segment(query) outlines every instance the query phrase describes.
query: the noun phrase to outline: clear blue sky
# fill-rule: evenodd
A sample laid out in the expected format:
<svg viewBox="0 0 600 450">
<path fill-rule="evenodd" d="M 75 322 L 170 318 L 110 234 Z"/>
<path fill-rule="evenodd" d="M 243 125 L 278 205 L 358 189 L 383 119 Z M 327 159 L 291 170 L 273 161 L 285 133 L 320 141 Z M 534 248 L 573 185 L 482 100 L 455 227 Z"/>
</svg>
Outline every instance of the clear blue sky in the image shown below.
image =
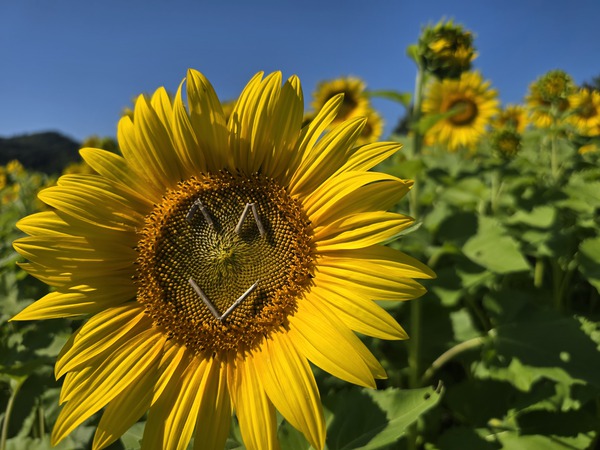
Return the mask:
<svg viewBox="0 0 600 450">
<path fill-rule="evenodd" d="M 415 0 L 378 1 L 326 0 L 277 1 L 273 0 L 51 0 L 0 0 L 0 137 L 47 130 L 57 130 L 79 140 L 93 134 L 114 136 L 120 112 L 139 93 L 152 91 L 162 85 L 174 91 L 190 66 L 207 74 L 222 100 L 235 97 L 250 77 L 259 70 L 281 70 L 285 76 L 297 74 L 302 81 L 307 99 L 319 80 L 350 74 L 363 78 L 371 89 L 394 89 L 412 91 L 415 71 L 405 52 L 407 46 L 416 41 L 423 25 L 438 22 L 442 17 L 451 18 L 475 32 L 479 57 L 474 63 L 499 91 L 503 103 L 522 101 L 530 82 L 548 70 L 559 68 L 566 70 L 579 84 L 600 74 L 600 0 L 553 1 L 549 0 L 471 0 L 467 1 Z M 389 129 L 403 113 L 403 107 L 380 99 L 375 105 L 384 115 Z"/>
</svg>

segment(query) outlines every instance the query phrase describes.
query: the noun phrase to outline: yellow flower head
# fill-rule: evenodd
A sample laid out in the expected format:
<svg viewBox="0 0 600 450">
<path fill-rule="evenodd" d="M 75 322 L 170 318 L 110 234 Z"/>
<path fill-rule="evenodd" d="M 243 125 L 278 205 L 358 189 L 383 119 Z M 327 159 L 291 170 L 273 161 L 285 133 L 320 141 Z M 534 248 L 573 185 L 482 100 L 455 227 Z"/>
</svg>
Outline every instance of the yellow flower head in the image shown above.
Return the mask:
<svg viewBox="0 0 600 450">
<path fill-rule="evenodd" d="M 500 156 L 506 159 L 511 159 L 518 153 L 521 147 L 521 135 L 513 128 L 497 129 L 492 133 L 491 140 L 492 149 Z"/>
<path fill-rule="evenodd" d="M 599 135 L 598 130 L 600 130 L 600 92 L 584 88 L 569 97 L 569 101 L 571 108 L 571 113 L 568 119 L 574 126 L 579 134 L 585 136 L 595 136 Z"/>
<path fill-rule="evenodd" d="M 561 70 L 553 70 L 539 78 L 536 82 L 536 87 L 542 100 L 550 104 L 567 98 L 574 91 L 575 87 L 573 80 L 567 73 Z"/>
<path fill-rule="evenodd" d="M 445 146 L 450 151 L 456 151 L 462 147 L 473 149 L 483 134 L 492 117 L 497 114 L 498 110 L 497 92 L 490 88 L 490 81 L 484 81 L 478 72 L 464 72 L 458 80 L 434 80 L 428 87 L 423 103 L 423 115 L 439 115 L 443 116 L 427 132 L 425 136 L 427 143 Z"/>
<path fill-rule="evenodd" d="M 456 25 L 450 20 L 446 22 L 442 21 L 434 26 L 429 26 L 424 29 L 419 39 L 418 48 L 418 55 L 425 69 L 440 79 L 449 78 L 457 78 L 464 72 L 470 70 L 472 61 L 476 58 L 477 54 L 473 45 L 473 36 L 471 32 L 464 30 L 462 26 Z"/>
<path fill-rule="evenodd" d="M 596 143 L 592 143 L 581 146 L 580 149 L 579 147 L 578 153 L 584 155 L 582 154 L 593 153 L 598 152 L 600 149 L 599 145 Z"/>
<path fill-rule="evenodd" d="M 374 142 L 380 139 L 383 133 L 384 122 L 380 115 L 373 108 L 369 108 L 365 116 L 367 120 L 363 129 L 357 141 L 357 145 L 362 145 Z"/>
<path fill-rule="evenodd" d="M 386 372 L 354 332 L 385 339 L 405 339 L 406 333 L 385 310 L 372 300 L 406 300 L 422 295 L 424 290 L 414 279 L 434 276 L 426 266 L 398 251 L 381 245 L 414 222 L 410 217 L 387 211 L 408 192 L 412 182 L 369 170 L 399 149 L 395 142 L 354 146 L 366 123 L 362 117 L 343 122 L 323 135 L 343 106 L 342 95 L 329 99 L 303 129 L 303 97 L 300 82 L 294 75 L 282 84 L 281 73 L 254 76 L 240 95 L 229 122 L 225 120 L 222 106 L 207 78 L 192 69 L 172 100 L 162 87 L 149 98 L 139 96 L 131 116 L 123 116 L 118 125 L 119 154 L 93 148 L 81 149 L 82 157 L 98 174 L 67 175 L 38 196 L 55 209 L 23 218 L 18 225 L 28 236 L 15 241 L 14 248 L 29 261 L 22 266 L 31 274 L 56 288 L 12 319 L 31 320 L 59 317 L 90 317 L 64 346 L 56 365 L 56 377 L 65 376 L 61 396 L 62 409 L 53 430 L 52 443 L 58 443 L 94 413 L 105 408 L 92 444 L 95 449 L 111 444 L 148 411 L 141 448 L 180 449 L 195 435 L 195 448 L 223 449 L 233 413 L 237 416 L 246 449 L 255 450 L 278 448 L 276 410 L 317 449 L 324 448 L 325 424 L 319 393 L 309 362 L 346 381 L 372 387 Z"/>
<path fill-rule="evenodd" d="M 25 170 L 22 164 L 17 160 L 10 160 L 6 165 L 6 172 L 12 176 L 15 177 L 22 175 L 25 171 Z"/>
<path fill-rule="evenodd" d="M 568 110 L 570 106 L 569 99 L 575 88 L 572 78 L 562 70 L 553 70 L 544 75 L 531 84 L 529 93 L 526 98 L 526 103 L 530 118 L 532 124 L 539 128 L 546 128 L 550 126 L 555 122 L 561 119 L 562 115 Z"/>
<path fill-rule="evenodd" d="M 527 126 L 527 119 L 525 109 L 522 105 L 513 105 L 509 104 L 498 112 L 498 115 L 493 118 L 493 126 L 499 129 L 504 128 L 510 128 L 521 134 L 524 132 Z"/>
<path fill-rule="evenodd" d="M 315 112 L 321 110 L 328 101 L 340 94 L 344 94 L 342 105 L 339 109 L 338 114 L 334 122 L 335 124 L 354 117 L 365 116 L 369 108 L 369 100 L 365 94 L 366 85 L 361 79 L 353 77 L 345 77 L 336 79 L 324 81 L 319 83 L 313 95 L 313 99 L 312 106 Z"/>
</svg>

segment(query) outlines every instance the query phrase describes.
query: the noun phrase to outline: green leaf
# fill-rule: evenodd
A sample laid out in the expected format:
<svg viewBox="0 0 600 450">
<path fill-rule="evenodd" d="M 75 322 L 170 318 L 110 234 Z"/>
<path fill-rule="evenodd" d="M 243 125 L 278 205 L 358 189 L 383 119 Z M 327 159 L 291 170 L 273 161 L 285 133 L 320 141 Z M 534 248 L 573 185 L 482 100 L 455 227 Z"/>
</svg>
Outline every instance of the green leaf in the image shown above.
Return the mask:
<svg viewBox="0 0 600 450">
<path fill-rule="evenodd" d="M 374 91 L 365 91 L 366 95 L 370 97 L 375 97 L 382 98 L 394 101 L 399 103 L 408 108 L 410 105 L 412 97 L 411 93 L 407 92 L 400 92 L 393 90 L 376 90 Z"/>
<path fill-rule="evenodd" d="M 579 247 L 579 252 L 578 256 L 579 268 L 580 271 L 596 289 L 600 292 L 600 237 L 592 238 L 582 241 Z"/>
<path fill-rule="evenodd" d="M 581 322 L 574 318 L 560 316 L 554 312 L 538 311 L 527 320 L 498 327 L 492 337 L 496 348 L 500 354 L 509 357 L 516 357 L 526 366 L 553 368 L 560 368 L 569 374 L 572 378 L 582 380 L 600 389 L 600 353 L 595 342 L 583 331 Z"/>
<path fill-rule="evenodd" d="M 492 218 L 488 218 L 481 216 L 479 222 L 479 228 L 477 234 L 467 241 L 463 248 L 463 252 L 468 258 L 487 269 L 493 272 L 501 274 L 529 270 L 530 267 L 520 250 L 517 241 L 509 235 L 505 234 L 504 230 L 496 220 Z"/>
<path fill-rule="evenodd" d="M 418 45 L 414 44 L 410 44 L 407 48 L 406 52 L 407 56 L 411 59 L 416 63 L 419 64 L 419 56 Z"/>
<path fill-rule="evenodd" d="M 529 211 L 519 210 L 505 222 L 512 224 L 522 224 L 537 228 L 541 228 L 543 229 L 550 228 L 556 219 L 556 209 L 550 206 L 538 206 Z"/>
<path fill-rule="evenodd" d="M 481 179 L 473 177 L 467 177 L 453 183 L 441 192 L 439 199 L 461 208 L 464 213 L 466 209 L 474 210 L 481 202 L 489 196 L 489 190 L 485 184 Z"/>
<path fill-rule="evenodd" d="M 287 422 L 286 421 L 282 421 L 278 429 L 278 437 L 281 448 L 287 450 L 307 450 L 313 448 L 308 442 L 302 433 L 296 429 Z"/>
<path fill-rule="evenodd" d="M 145 422 L 137 422 L 126 432 L 123 435 L 120 439 L 125 449 L 126 450 L 132 450 L 140 448 L 140 443 L 141 443 L 145 426 Z"/>
<path fill-rule="evenodd" d="M 444 390 L 429 388 L 402 390 L 394 388 L 378 391 L 364 389 L 341 392 L 328 398 L 325 402 L 333 413 L 333 417 L 328 429 L 328 437 L 327 442 L 329 450 L 352 450 L 356 449 L 373 450 L 383 448 L 397 442 L 404 434 L 408 426 L 415 422 L 422 414 L 438 403 Z"/>
<path fill-rule="evenodd" d="M 581 433 L 573 437 L 559 436 L 549 435 L 551 436 L 535 435 L 523 435 L 515 432 L 507 431 L 495 434 L 494 439 L 501 444 L 503 450 L 563 450 L 584 449 L 588 448 L 593 438 L 592 433 Z"/>
</svg>

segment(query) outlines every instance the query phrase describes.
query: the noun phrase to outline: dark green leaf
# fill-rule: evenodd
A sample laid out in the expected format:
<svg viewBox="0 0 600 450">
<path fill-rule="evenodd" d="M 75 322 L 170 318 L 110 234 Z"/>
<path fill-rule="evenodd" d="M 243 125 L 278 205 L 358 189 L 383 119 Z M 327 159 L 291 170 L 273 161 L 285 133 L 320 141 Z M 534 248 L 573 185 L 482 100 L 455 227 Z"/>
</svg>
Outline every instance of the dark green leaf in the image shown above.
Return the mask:
<svg viewBox="0 0 600 450">
<path fill-rule="evenodd" d="M 395 442 L 404 435 L 408 426 L 415 422 L 419 416 L 437 404 L 442 394 L 441 390 L 435 390 L 431 388 L 404 390 L 390 388 L 382 391 L 366 390 L 353 390 L 340 393 L 326 400 L 326 404 L 333 413 L 333 418 L 329 426 L 327 443 L 330 450 L 344 450 L 365 449 L 373 450 L 383 448 Z"/>
</svg>

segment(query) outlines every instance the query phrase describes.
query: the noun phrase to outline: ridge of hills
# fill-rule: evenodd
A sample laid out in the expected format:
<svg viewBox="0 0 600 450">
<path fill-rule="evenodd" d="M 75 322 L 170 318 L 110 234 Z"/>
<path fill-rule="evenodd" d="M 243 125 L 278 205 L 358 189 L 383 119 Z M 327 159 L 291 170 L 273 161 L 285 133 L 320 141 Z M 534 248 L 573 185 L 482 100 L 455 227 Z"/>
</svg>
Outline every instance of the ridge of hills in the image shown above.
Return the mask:
<svg viewBox="0 0 600 450">
<path fill-rule="evenodd" d="M 42 172 L 49 174 L 59 174 L 69 163 L 80 161 L 80 157 L 78 151 L 81 147 L 80 143 L 56 131 L 47 131 L 28 134 L 24 134 L 6 138 L 0 136 L 0 165 L 6 165 L 9 161 L 17 159 L 26 169 Z"/>
</svg>

